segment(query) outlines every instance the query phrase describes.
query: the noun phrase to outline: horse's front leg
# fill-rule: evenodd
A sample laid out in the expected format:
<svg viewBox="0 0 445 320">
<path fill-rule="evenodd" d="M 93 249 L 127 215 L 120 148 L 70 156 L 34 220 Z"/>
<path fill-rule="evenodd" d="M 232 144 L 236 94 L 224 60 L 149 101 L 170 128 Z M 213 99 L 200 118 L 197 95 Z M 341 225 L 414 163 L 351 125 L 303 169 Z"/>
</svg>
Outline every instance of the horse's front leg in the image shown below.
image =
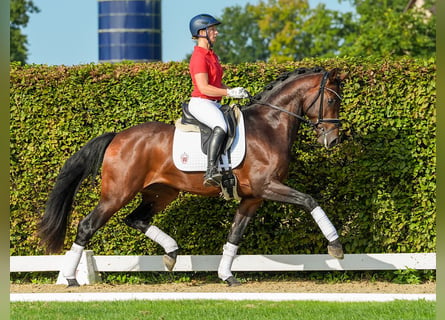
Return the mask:
<svg viewBox="0 0 445 320">
<path fill-rule="evenodd" d="M 340 259 L 344 259 L 344 253 L 336 229 L 331 222 L 324 211 L 311 196 L 293 189 L 285 185 L 278 181 L 271 181 L 264 187 L 262 196 L 265 199 L 276 201 L 289 203 L 297 205 L 310 212 L 315 221 L 321 230 L 326 239 L 329 241 L 328 248 L 328 253 L 335 258 Z"/>
<path fill-rule="evenodd" d="M 241 284 L 233 275 L 231 271 L 231 267 L 239 246 L 243 234 L 249 222 L 256 212 L 257 208 L 261 205 L 262 201 L 261 199 L 243 199 L 235 215 L 233 223 L 230 230 L 227 243 L 223 246 L 223 253 L 218 270 L 218 277 L 227 282 L 229 286 L 237 286 Z"/>
</svg>

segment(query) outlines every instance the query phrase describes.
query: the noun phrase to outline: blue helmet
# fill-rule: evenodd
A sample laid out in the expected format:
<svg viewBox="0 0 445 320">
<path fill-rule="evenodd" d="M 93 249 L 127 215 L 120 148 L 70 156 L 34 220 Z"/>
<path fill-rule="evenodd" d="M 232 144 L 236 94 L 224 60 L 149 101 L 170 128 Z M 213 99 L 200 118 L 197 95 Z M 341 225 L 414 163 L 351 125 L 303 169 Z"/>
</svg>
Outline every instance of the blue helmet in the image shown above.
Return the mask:
<svg viewBox="0 0 445 320">
<path fill-rule="evenodd" d="M 221 24 L 221 22 L 217 20 L 212 16 L 208 14 L 200 14 L 193 17 L 190 21 L 189 26 L 192 37 L 199 37 L 199 30 L 205 29 L 211 26 Z"/>
</svg>

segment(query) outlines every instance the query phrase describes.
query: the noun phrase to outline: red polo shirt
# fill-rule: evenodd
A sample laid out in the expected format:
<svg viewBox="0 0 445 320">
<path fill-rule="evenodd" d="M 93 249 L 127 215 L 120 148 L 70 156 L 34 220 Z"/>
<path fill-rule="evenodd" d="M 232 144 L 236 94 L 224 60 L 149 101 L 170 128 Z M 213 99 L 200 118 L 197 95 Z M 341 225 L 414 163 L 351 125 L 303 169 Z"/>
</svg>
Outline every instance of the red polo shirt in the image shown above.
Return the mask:
<svg viewBox="0 0 445 320">
<path fill-rule="evenodd" d="M 189 69 L 191 75 L 193 86 L 192 97 L 199 97 L 212 100 L 221 100 L 222 97 L 207 96 L 200 92 L 196 83 L 195 75 L 199 73 L 208 73 L 208 83 L 216 87 L 221 88 L 222 86 L 222 81 L 223 71 L 221 66 L 219 60 L 218 56 L 212 50 L 208 50 L 199 46 L 195 46 L 190 60 Z"/>
</svg>

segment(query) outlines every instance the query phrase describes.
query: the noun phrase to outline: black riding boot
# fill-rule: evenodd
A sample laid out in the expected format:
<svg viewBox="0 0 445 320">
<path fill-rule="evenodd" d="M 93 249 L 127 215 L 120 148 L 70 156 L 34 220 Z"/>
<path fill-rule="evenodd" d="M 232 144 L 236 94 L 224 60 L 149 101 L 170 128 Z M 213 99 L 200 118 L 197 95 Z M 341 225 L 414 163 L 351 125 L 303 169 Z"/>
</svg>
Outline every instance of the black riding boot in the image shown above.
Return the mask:
<svg viewBox="0 0 445 320">
<path fill-rule="evenodd" d="M 225 139 L 226 134 L 223 129 L 219 127 L 215 127 L 213 130 L 208 147 L 207 157 L 208 161 L 207 169 L 206 173 L 204 177 L 204 186 L 219 186 L 221 179 L 222 175 L 218 172 L 218 163 L 219 157 L 221 153 L 222 145 Z"/>
</svg>

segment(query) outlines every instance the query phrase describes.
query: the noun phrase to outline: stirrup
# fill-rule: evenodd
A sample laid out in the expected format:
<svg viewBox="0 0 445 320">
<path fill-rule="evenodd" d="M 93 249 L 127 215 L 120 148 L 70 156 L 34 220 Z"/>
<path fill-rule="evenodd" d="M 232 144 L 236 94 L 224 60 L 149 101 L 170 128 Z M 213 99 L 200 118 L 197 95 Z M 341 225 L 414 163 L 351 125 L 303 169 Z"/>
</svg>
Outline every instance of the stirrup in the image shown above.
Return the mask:
<svg viewBox="0 0 445 320">
<path fill-rule="evenodd" d="M 204 186 L 219 186 L 221 182 L 222 175 L 218 173 L 213 174 L 215 175 L 209 176 L 204 176 L 204 183 L 203 181 Z"/>
<path fill-rule="evenodd" d="M 204 183 L 203 181 L 204 186 L 219 186 L 221 182 L 222 176 L 222 175 L 218 170 L 216 167 L 209 167 L 205 175 L 204 176 Z"/>
</svg>

